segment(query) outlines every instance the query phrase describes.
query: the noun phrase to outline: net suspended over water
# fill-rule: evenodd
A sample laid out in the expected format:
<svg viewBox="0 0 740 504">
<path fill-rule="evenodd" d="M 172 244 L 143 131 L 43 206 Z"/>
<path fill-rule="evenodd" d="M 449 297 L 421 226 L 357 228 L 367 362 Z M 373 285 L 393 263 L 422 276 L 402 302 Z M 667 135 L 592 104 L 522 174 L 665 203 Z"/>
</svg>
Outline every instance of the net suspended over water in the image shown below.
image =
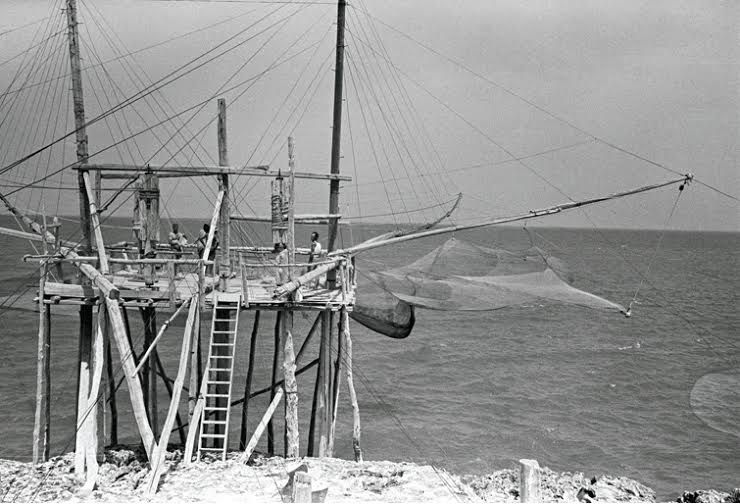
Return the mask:
<svg viewBox="0 0 740 504">
<path fill-rule="evenodd" d="M 600 297 L 573 287 L 567 283 L 568 276 L 562 262 L 535 247 L 520 251 L 511 251 L 478 246 L 451 237 L 443 244 L 409 265 L 385 271 L 363 272 L 357 300 L 352 317 L 358 322 L 375 331 L 390 337 L 405 338 L 410 334 L 415 322 L 415 308 L 452 311 L 487 311 L 531 303 L 554 302 L 625 313 L 624 307 Z"/>
</svg>

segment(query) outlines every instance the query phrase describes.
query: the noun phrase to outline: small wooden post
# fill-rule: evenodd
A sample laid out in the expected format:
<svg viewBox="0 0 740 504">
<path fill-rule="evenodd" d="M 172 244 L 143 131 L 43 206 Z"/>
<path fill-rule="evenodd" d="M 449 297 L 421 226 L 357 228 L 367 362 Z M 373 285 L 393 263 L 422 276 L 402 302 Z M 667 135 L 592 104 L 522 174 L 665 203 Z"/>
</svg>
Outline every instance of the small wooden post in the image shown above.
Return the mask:
<svg viewBox="0 0 740 504">
<path fill-rule="evenodd" d="M 230 250 L 230 238 L 231 234 L 230 221 L 230 209 L 229 178 L 228 174 L 221 174 L 218 176 L 219 184 L 219 190 L 224 194 L 220 209 L 219 218 L 220 245 L 218 252 L 219 278 L 219 290 L 226 292 L 227 281 L 231 273 Z M 218 123 L 217 130 L 219 162 L 219 166 L 228 166 L 227 141 L 226 116 L 226 104 L 224 99 L 218 99 Z"/>
<path fill-rule="evenodd" d="M 240 435 L 240 450 L 246 449 L 247 437 L 248 404 L 251 391 L 254 369 L 256 350 L 256 344 L 257 336 L 259 331 L 260 311 L 255 311 L 254 322 L 250 340 L 249 358 L 244 393 L 244 398 L 242 410 L 241 428 Z"/>
<path fill-rule="evenodd" d="M 45 302 L 44 290 L 48 268 L 48 264 L 45 260 L 42 264 L 39 281 L 39 321 L 37 367 L 37 382 L 35 419 L 33 437 L 33 463 L 38 464 L 48 460 L 50 447 L 50 356 L 51 314 L 50 307 Z M 46 254 L 46 245 L 44 249 Z"/>
<path fill-rule="evenodd" d="M 91 370 L 90 366 L 92 346 L 92 318 L 87 316 L 87 311 L 92 312 L 92 306 L 80 306 L 80 333 L 78 361 L 79 366 L 78 371 L 77 404 L 76 426 L 77 426 L 75 445 L 75 475 L 82 477 L 85 471 L 85 458 L 87 449 L 85 432 L 86 428 L 86 424 L 85 420 L 86 416 L 87 400 L 89 395 L 91 375 Z"/>
<path fill-rule="evenodd" d="M 54 250 L 58 252 L 61 248 L 61 223 L 58 217 L 56 215 L 53 219 L 53 234 L 55 239 Z M 57 279 L 60 283 L 64 281 L 63 276 L 62 262 L 56 262 L 56 269 Z"/>
<path fill-rule="evenodd" d="M 310 475 L 306 472 L 296 472 L 293 476 L 293 482 L 290 502 L 297 503 L 312 503 L 311 486 L 312 483 Z"/>
<path fill-rule="evenodd" d="M 191 302 L 198 305 L 197 315 L 194 323 L 195 327 L 191 335 L 192 339 L 190 347 L 190 362 L 189 385 L 188 408 L 188 414 L 189 430 L 197 430 L 193 427 L 194 419 L 194 411 L 198 397 L 198 392 L 200 385 L 200 325 L 200 316 L 202 308 L 201 304 L 202 294 L 197 294 Z M 198 272 L 203 271 L 199 265 Z"/>
<path fill-rule="evenodd" d="M 540 477 L 540 466 L 536 460 L 528 459 L 520 459 L 520 502 L 541 502 Z"/>
</svg>

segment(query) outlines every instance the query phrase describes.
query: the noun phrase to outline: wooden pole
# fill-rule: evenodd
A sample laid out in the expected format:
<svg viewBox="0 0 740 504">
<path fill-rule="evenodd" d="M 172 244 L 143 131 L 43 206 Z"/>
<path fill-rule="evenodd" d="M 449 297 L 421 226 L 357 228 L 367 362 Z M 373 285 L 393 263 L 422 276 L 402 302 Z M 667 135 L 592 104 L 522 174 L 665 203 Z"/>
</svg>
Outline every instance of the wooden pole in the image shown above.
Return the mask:
<svg viewBox="0 0 740 504">
<path fill-rule="evenodd" d="M 241 454 L 238 460 L 239 462 L 244 463 L 248 462 L 261 437 L 273 415 L 279 403 L 283 396 L 284 392 L 282 388 L 279 388 L 276 393 L 263 417 L 257 427 L 243 454 Z"/>
<path fill-rule="evenodd" d="M 254 322 L 250 340 L 249 358 L 244 393 L 244 399 L 242 411 L 240 438 L 240 450 L 246 449 L 247 438 L 248 418 L 248 404 L 251 391 L 254 369 L 256 350 L 256 342 L 259 329 L 260 315 L 261 311 L 257 310 L 254 317 Z"/>
<path fill-rule="evenodd" d="M 309 427 L 309 434 L 307 450 L 307 456 L 313 457 L 316 455 L 315 450 L 315 428 L 317 415 L 318 397 L 319 397 L 321 380 L 320 381 L 321 367 L 317 365 L 317 371 L 315 379 L 313 395 Z"/>
<path fill-rule="evenodd" d="M 148 340 L 147 349 L 152 348 L 148 359 L 149 379 L 149 406 L 150 422 L 155 438 L 158 434 L 158 409 L 157 386 L 157 350 L 154 344 L 155 336 L 157 332 L 156 323 L 156 310 L 153 308 L 145 308 L 144 312 L 146 315 L 145 320 L 147 340 Z"/>
<path fill-rule="evenodd" d="M 319 392 L 317 412 L 318 416 L 319 440 L 319 457 L 324 457 L 328 456 L 328 432 L 331 415 L 331 348 L 331 325 L 330 310 L 322 312 L 320 349 L 319 360 Z"/>
<path fill-rule="evenodd" d="M 343 320 L 343 327 L 342 336 L 344 340 L 343 351 L 344 360 L 347 373 L 347 384 L 353 411 L 353 445 L 354 457 L 356 462 L 362 462 L 363 458 L 361 448 L 361 428 L 359 406 L 353 380 L 353 361 L 352 342 L 349 324 L 349 318 L 347 310 L 343 307 L 341 313 Z"/>
<path fill-rule="evenodd" d="M 171 381 L 172 381 L 166 374 L 165 370 L 158 353 L 155 354 L 158 373 L 168 393 L 170 400 L 172 400 L 173 394 L 173 387 Z M 176 418 L 177 427 L 182 445 L 186 444 L 186 437 L 185 428 L 180 415 L 178 411 Z"/>
<path fill-rule="evenodd" d="M 35 417 L 33 437 L 33 463 L 38 464 L 48 460 L 50 447 L 50 358 L 51 314 L 50 307 L 44 301 L 44 291 L 48 268 L 48 264 L 46 261 L 42 263 L 39 281 L 39 319 L 37 365 L 36 402 Z"/>
<path fill-rule="evenodd" d="M 75 475 L 82 477 L 85 471 L 86 443 L 87 439 L 85 435 L 86 424 L 85 420 L 87 403 L 87 399 L 89 395 L 91 376 L 91 372 L 90 364 L 92 348 L 92 319 L 87 317 L 84 308 L 90 308 L 92 311 L 92 306 L 81 306 L 80 311 L 80 337 L 78 349 L 78 375 L 76 427 L 77 425 L 75 445 Z"/>
<path fill-rule="evenodd" d="M 277 311 L 276 316 L 274 332 L 274 346 L 271 381 L 272 387 L 270 396 L 272 401 L 276 395 L 276 391 L 275 389 L 277 381 L 278 366 L 280 346 L 281 320 L 283 313 L 282 311 Z M 274 426 L 271 418 L 267 424 L 268 446 L 268 454 L 274 455 L 275 451 L 274 438 Z"/>
<path fill-rule="evenodd" d="M 338 0 L 337 7 L 337 31 L 333 109 L 333 120 L 330 173 L 336 175 L 340 174 L 342 113 L 344 52 L 346 0 Z M 329 208 L 329 214 L 339 214 L 339 180 L 331 180 L 330 185 Z M 338 227 L 338 219 L 330 219 L 328 238 L 328 251 L 334 251 Z M 330 273 L 327 281 L 332 281 L 336 275 Z"/>
<path fill-rule="evenodd" d="M 190 302 L 198 305 L 198 314 L 195 323 L 195 329 L 192 336 L 190 363 L 189 393 L 188 402 L 188 422 L 191 427 L 194 421 L 194 411 L 198 397 L 198 392 L 200 385 L 201 376 L 200 351 L 200 331 L 201 295 L 199 294 Z"/>
<path fill-rule="evenodd" d="M 334 373 L 334 377 L 332 389 L 332 396 L 331 423 L 329 429 L 328 452 L 329 456 L 333 456 L 334 451 L 335 431 L 337 415 L 339 392 L 341 381 L 341 364 L 344 357 L 343 353 L 344 333 L 344 317 L 340 315 L 338 323 L 337 348 L 337 356 L 335 362 Z"/>
<path fill-rule="evenodd" d="M 540 468 L 537 460 L 527 459 L 520 459 L 520 502 L 541 502 L 540 479 Z"/>
<path fill-rule="evenodd" d="M 219 263 L 220 290 L 226 291 L 227 280 L 231 274 L 230 249 L 230 238 L 231 234 L 230 211 L 229 178 L 229 174 L 223 173 L 218 176 L 219 184 L 219 191 L 222 191 L 224 195 L 220 208 L 219 219 L 220 242 L 218 265 Z M 226 114 L 226 103 L 224 99 L 218 99 L 218 125 L 217 129 L 219 162 L 219 166 L 228 166 L 227 141 Z"/>
<path fill-rule="evenodd" d="M 198 308 L 197 304 L 193 303 L 190 308 L 183 336 L 178 370 L 167 416 L 164 423 L 160 439 L 151 462 L 152 471 L 151 476 L 146 489 L 147 495 L 150 497 L 156 492 L 163 469 L 168 443 L 174 424 L 178 412 L 181 392 L 185 381 L 190 353 L 190 346 L 192 339 L 192 334 Z"/>
<path fill-rule="evenodd" d="M 110 324 L 127 383 L 136 422 L 148 459 L 151 460 L 153 451 L 156 446 L 156 442 L 146 414 L 146 408 L 143 398 L 143 394 L 139 377 L 135 370 L 136 366 L 132 348 L 128 340 L 118 300 L 106 299 L 106 305 Z"/>
<path fill-rule="evenodd" d="M 116 391 L 117 387 L 115 382 L 114 375 L 112 353 L 112 344 L 110 331 L 109 327 L 105 335 L 106 357 L 107 379 L 109 390 L 110 418 L 110 445 L 114 446 L 118 445 L 118 411 L 116 397 Z"/>
<path fill-rule="evenodd" d="M 296 368 L 292 334 L 293 330 L 293 311 L 289 308 L 284 311 L 283 316 L 282 330 L 284 349 L 284 358 L 283 369 L 286 398 L 286 411 L 285 415 L 286 429 L 286 454 L 287 458 L 295 458 L 299 457 L 298 403 L 297 386 L 296 378 L 295 374 Z"/>
</svg>

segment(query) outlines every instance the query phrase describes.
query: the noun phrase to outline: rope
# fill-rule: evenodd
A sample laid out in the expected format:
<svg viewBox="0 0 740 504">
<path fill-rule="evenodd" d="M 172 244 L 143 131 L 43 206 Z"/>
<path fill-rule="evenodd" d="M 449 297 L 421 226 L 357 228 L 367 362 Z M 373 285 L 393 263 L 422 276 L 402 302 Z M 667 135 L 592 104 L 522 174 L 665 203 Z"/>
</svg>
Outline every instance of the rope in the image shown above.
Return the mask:
<svg viewBox="0 0 740 504">
<path fill-rule="evenodd" d="M 672 218 L 675 212 L 681 196 L 686 185 L 690 183 L 689 178 L 684 183 L 679 186 L 678 193 L 660 234 L 644 275 L 641 275 L 641 280 L 637 287 L 633 296 L 628 305 L 625 315 L 629 317 L 631 313 L 632 306 L 637 302 L 638 295 L 643 286 L 653 264 Z"/>
</svg>

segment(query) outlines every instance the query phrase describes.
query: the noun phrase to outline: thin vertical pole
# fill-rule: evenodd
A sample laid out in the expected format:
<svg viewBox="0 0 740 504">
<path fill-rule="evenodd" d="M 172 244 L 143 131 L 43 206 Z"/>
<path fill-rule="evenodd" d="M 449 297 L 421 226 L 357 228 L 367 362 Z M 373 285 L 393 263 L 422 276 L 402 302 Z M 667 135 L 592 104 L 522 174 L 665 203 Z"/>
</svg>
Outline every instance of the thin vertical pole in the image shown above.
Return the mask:
<svg viewBox="0 0 740 504">
<path fill-rule="evenodd" d="M 259 330 L 260 314 L 261 313 L 258 309 L 255 313 L 254 322 L 250 340 L 249 358 L 244 393 L 244 398 L 242 412 L 240 439 L 240 450 L 245 450 L 247 443 L 247 434 L 248 406 L 254 371 L 254 367 L 256 351 L 256 341 Z"/>
<path fill-rule="evenodd" d="M 343 78 L 345 35 L 345 22 L 346 0 L 338 0 L 337 15 L 337 30 L 335 76 L 333 106 L 333 123 L 331 153 L 331 174 L 340 174 L 341 144 L 342 104 L 343 94 Z M 329 214 L 339 214 L 339 180 L 330 180 Z M 334 251 L 338 226 L 337 219 L 330 219 L 328 241 L 328 251 Z M 335 278 L 335 273 L 330 273 L 330 279 Z"/>
<path fill-rule="evenodd" d="M 319 457 L 324 457 L 328 456 L 328 438 L 331 414 L 331 312 L 327 310 L 322 313 L 319 364 L 319 382 L 320 380 L 317 412 L 318 420 L 317 420 L 319 432 Z"/>
<path fill-rule="evenodd" d="M 49 456 L 50 424 L 50 340 L 51 313 L 49 306 L 45 302 L 44 292 L 48 266 L 45 260 L 41 268 L 39 283 L 39 318 L 36 403 L 35 418 L 33 437 L 33 463 L 38 464 L 47 460 Z"/>
<path fill-rule="evenodd" d="M 231 273 L 230 250 L 230 238 L 231 236 L 229 182 L 229 178 L 228 174 L 221 174 L 218 176 L 219 184 L 219 190 L 224 192 L 219 215 L 219 222 L 220 242 L 218 254 L 218 261 L 220 277 L 220 289 L 225 292 L 227 280 Z M 218 99 L 218 123 L 217 127 L 218 151 L 218 156 L 219 166 L 228 166 L 227 139 L 226 116 L 226 103 L 224 99 Z"/>
<path fill-rule="evenodd" d="M 280 339 L 282 312 L 277 310 L 274 331 L 274 349 L 272 365 L 271 387 L 271 391 L 270 395 L 271 401 L 275 398 L 276 391 L 278 367 L 280 344 Z M 268 454 L 274 455 L 275 451 L 274 438 L 274 426 L 271 418 L 267 426 L 268 444 Z"/>
<path fill-rule="evenodd" d="M 113 447 L 118 444 L 118 414 L 116 398 L 116 385 L 114 377 L 112 354 L 111 330 L 108 326 L 105 336 L 106 352 L 107 378 L 109 389 L 109 397 L 111 421 L 110 428 L 110 443 Z"/>
</svg>

